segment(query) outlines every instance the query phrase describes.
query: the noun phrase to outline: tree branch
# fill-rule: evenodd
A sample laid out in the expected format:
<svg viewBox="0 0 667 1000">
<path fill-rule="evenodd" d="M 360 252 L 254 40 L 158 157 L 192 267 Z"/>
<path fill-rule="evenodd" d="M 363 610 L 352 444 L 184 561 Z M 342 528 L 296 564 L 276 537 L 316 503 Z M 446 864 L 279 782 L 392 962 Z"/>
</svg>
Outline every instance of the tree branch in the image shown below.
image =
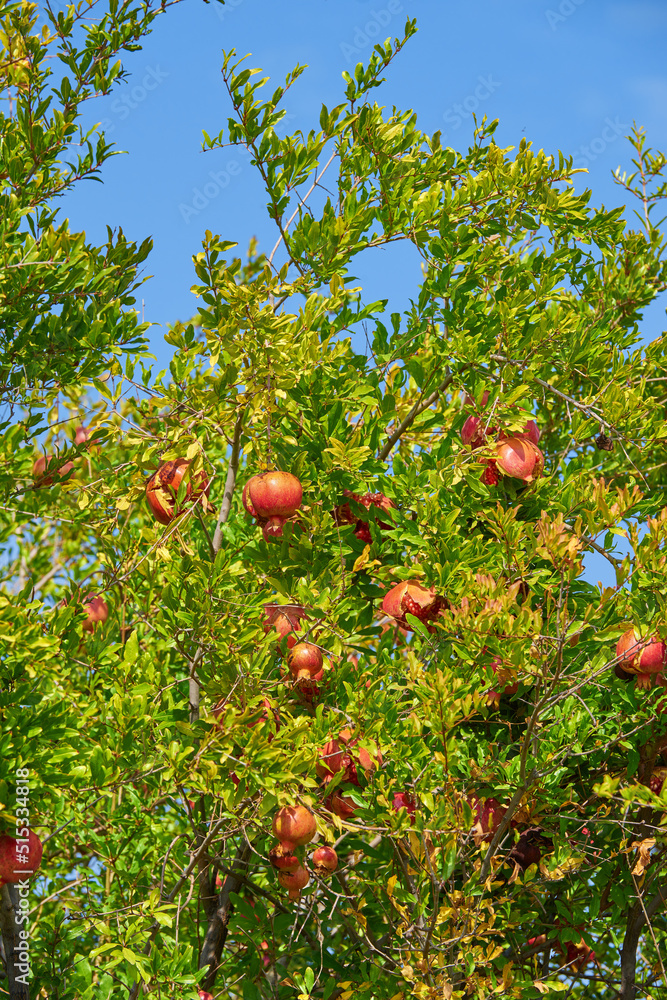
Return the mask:
<svg viewBox="0 0 667 1000">
<path fill-rule="evenodd" d="M 438 387 L 425 399 L 415 404 L 408 414 L 399 425 L 397 429 L 392 433 L 385 445 L 380 452 L 378 456 L 380 460 L 386 460 L 393 447 L 405 431 L 421 413 L 435 402 L 443 391 L 452 383 L 454 376 L 449 374 Z"/>
</svg>

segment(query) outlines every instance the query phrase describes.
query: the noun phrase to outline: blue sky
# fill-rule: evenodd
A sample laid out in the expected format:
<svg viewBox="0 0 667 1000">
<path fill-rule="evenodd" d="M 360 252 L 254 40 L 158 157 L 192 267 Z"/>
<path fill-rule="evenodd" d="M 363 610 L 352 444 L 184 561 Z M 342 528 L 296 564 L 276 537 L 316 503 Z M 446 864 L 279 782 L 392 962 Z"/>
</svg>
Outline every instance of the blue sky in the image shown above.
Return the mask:
<svg viewBox="0 0 667 1000">
<path fill-rule="evenodd" d="M 611 207 L 623 203 L 623 191 L 610 179 L 613 168 L 630 166 L 630 149 L 624 138 L 633 121 L 646 127 L 651 146 L 667 150 L 667 2 L 590 0 L 376 0 L 229 0 L 225 6 L 186 0 L 159 17 L 141 52 L 126 54 L 130 80 L 109 96 L 87 105 L 88 122 L 104 121 L 108 138 L 128 154 L 113 158 L 102 171 L 103 184 L 84 182 L 62 203 L 74 229 L 84 229 L 92 240 L 104 241 L 107 223 L 138 241 L 151 234 L 155 245 L 144 272 L 153 276 L 143 288 L 145 318 L 158 325 L 151 331 L 151 345 L 163 367 L 172 350 L 162 343 L 162 324 L 189 318 L 197 308 L 189 289 L 195 281 L 191 258 L 199 250 L 205 229 L 237 242 L 242 253 L 253 235 L 259 238 L 261 250 L 271 250 L 277 234 L 266 214 L 264 193 L 246 155 L 234 149 L 201 152 L 202 128 L 214 135 L 224 126 L 231 109 L 220 72 L 223 48 L 252 54 L 248 65 L 261 67 L 277 86 L 297 62 L 310 67 L 287 95 L 288 130 L 317 128 L 321 103 L 330 106 L 342 100 L 341 72 L 369 58 L 375 41 L 401 33 L 406 17 L 417 17 L 419 31 L 388 70 L 386 84 L 373 94 L 385 107 L 414 108 L 422 130 L 442 130 L 447 144 L 465 150 L 472 136 L 472 112 L 501 120 L 496 139 L 503 145 L 517 145 L 524 136 L 538 148 L 572 154 L 590 173 L 578 177 L 577 188 L 592 187 L 593 202 Z M 362 279 L 366 299 L 390 297 L 390 309 L 404 309 L 420 277 L 418 258 L 398 244 L 367 257 L 355 273 Z M 646 319 L 646 335 L 650 339 L 664 327 L 664 302 L 654 305 Z"/>
</svg>

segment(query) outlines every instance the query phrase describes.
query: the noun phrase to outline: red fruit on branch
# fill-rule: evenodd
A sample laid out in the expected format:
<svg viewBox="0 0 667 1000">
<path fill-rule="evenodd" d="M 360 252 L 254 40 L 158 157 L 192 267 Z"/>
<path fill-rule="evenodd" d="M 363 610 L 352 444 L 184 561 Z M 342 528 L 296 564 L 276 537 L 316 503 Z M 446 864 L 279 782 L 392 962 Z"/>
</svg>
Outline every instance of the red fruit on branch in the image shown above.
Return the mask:
<svg viewBox="0 0 667 1000">
<path fill-rule="evenodd" d="M 289 518 L 297 511 L 301 504 L 302 498 L 302 488 L 299 479 L 290 473 L 278 471 L 272 471 L 259 474 L 253 477 L 247 482 L 243 492 L 243 502 L 246 509 L 252 516 L 267 519 L 276 517 Z"/>
<path fill-rule="evenodd" d="M 365 748 L 359 746 L 359 737 L 353 739 L 350 730 L 342 729 L 337 738 L 329 740 L 321 750 L 316 768 L 317 775 L 324 779 L 325 783 L 329 781 L 335 773 L 342 771 L 344 781 L 359 786 L 357 764 L 367 773 L 382 765 L 382 756 L 376 746 L 373 757 Z"/>
<path fill-rule="evenodd" d="M 344 746 L 336 739 L 330 739 L 324 746 L 320 752 L 318 761 L 316 765 L 316 772 L 319 777 L 330 780 L 333 775 L 339 772 L 351 762 L 349 755 L 345 751 Z"/>
<path fill-rule="evenodd" d="M 199 1000 L 214 1000 L 213 994 L 204 990 L 200 989 L 198 993 Z"/>
<path fill-rule="evenodd" d="M 282 807 L 274 817 L 272 827 L 274 833 L 286 851 L 293 851 L 295 847 L 304 845 L 312 840 L 316 832 L 316 821 L 314 816 L 306 807 L 299 805 Z"/>
<path fill-rule="evenodd" d="M 544 465 L 544 457 L 540 449 L 532 441 L 517 435 L 502 439 L 496 443 L 496 455 L 494 460 L 500 472 L 504 475 L 527 482 L 531 482 L 540 476 Z"/>
<path fill-rule="evenodd" d="M 349 501 L 336 507 L 332 513 L 337 524 L 350 523 L 355 525 L 354 533 L 357 538 L 367 544 L 371 544 L 372 538 L 368 522 L 360 513 L 352 512 Z M 352 492 L 346 489 L 343 494 L 357 504 L 369 511 L 371 507 L 375 507 L 391 516 L 390 511 L 397 508 L 393 501 L 380 492 L 361 495 Z M 394 527 L 392 521 L 383 521 L 377 520 L 378 527 L 383 530 L 389 530 Z"/>
<path fill-rule="evenodd" d="M 288 850 L 280 843 L 271 848 L 269 852 L 269 860 L 272 866 L 280 871 L 293 871 L 300 866 L 299 858 L 290 850 Z"/>
<path fill-rule="evenodd" d="M 506 810 L 494 797 L 481 801 L 475 796 L 469 796 L 467 801 L 473 810 L 476 820 L 472 828 L 473 835 L 476 846 L 485 841 L 491 839 L 498 828 Z"/>
<path fill-rule="evenodd" d="M 56 470 L 51 468 L 48 474 L 44 475 L 46 468 L 51 465 L 55 458 L 53 454 L 38 457 L 33 465 L 33 474 L 35 478 L 35 486 L 40 487 L 50 487 L 56 479 L 63 479 L 74 467 L 73 461 L 68 461 Z"/>
<path fill-rule="evenodd" d="M 190 465 L 188 461 L 182 458 L 163 463 L 149 479 L 146 485 L 146 497 L 148 505 L 153 515 L 160 524 L 167 525 L 184 510 L 185 505 L 177 510 L 176 501 L 179 488 Z M 191 481 L 187 481 L 185 501 L 192 503 L 196 501 L 204 495 L 208 496 L 209 484 L 205 474 L 202 470 L 197 477 L 197 481 L 194 489 Z"/>
<path fill-rule="evenodd" d="M 538 445 L 541 434 L 537 424 L 534 420 L 529 420 L 525 425 L 523 431 L 523 435 L 536 446 Z"/>
<path fill-rule="evenodd" d="M 87 616 L 82 625 L 83 631 L 89 633 L 93 633 L 98 622 L 104 622 L 107 620 L 109 611 L 108 606 L 102 597 L 98 595 L 88 595 L 80 599 Z"/>
<path fill-rule="evenodd" d="M 595 952 L 586 945 L 582 938 L 577 945 L 573 942 L 567 943 L 566 965 L 574 965 L 580 973 L 589 961 L 595 961 L 596 957 Z"/>
<path fill-rule="evenodd" d="M 667 768 L 654 768 L 649 784 L 650 789 L 654 794 L 659 795 L 662 790 L 664 782 L 667 777 Z"/>
<path fill-rule="evenodd" d="M 338 865 L 338 858 L 336 852 L 332 847 L 326 846 L 321 846 L 314 851 L 311 857 L 312 864 L 316 875 L 320 878 L 325 879 L 331 877 Z"/>
<path fill-rule="evenodd" d="M 441 611 L 450 607 L 447 599 L 436 594 L 435 588 L 425 589 L 417 580 L 408 580 L 400 583 L 389 590 L 383 599 L 382 610 L 388 615 L 392 617 L 405 629 L 412 630 L 405 617 L 409 612 L 422 622 L 434 621 Z"/>
<path fill-rule="evenodd" d="M 404 808 L 410 817 L 411 824 L 414 825 L 417 806 L 416 798 L 411 793 L 405 792 L 400 792 L 393 795 L 392 809 L 397 812 Z"/>
<path fill-rule="evenodd" d="M 312 643 L 297 642 L 290 650 L 287 656 L 287 663 L 290 673 L 295 680 L 306 679 L 321 680 L 323 676 L 323 656 L 321 650 Z"/>
<path fill-rule="evenodd" d="M 340 818 L 344 820 L 350 819 L 357 813 L 358 809 L 357 805 L 349 798 L 344 796 L 340 791 L 337 790 L 324 800 L 324 806 Z"/>
<path fill-rule="evenodd" d="M 274 629 L 278 632 L 279 640 L 276 648 L 280 653 L 280 640 L 286 638 L 288 650 L 297 643 L 298 639 L 294 632 L 300 631 L 300 619 L 307 617 L 305 609 L 299 605 L 284 605 L 266 604 L 265 609 L 266 620 L 263 626 L 266 635 Z"/>
<path fill-rule="evenodd" d="M 649 687 L 657 675 L 662 675 L 664 667 L 667 663 L 667 645 L 656 636 L 642 638 L 634 627 L 625 632 L 618 641 L 616 651 L 617 666 L 626 674 L 635 675 L 637 679 L 637 687 Z"/>
<path fill-rule="evenodd" d="M 288 889 L 289 900 L 298 901 L 301 895 L 301 889 L 308 885 L 310 879 L 307 871 L 304 867 L 300 866 L 292 871 L 281 871 L 278 875 L 278 881 L 283 887 Z"/>
<path fill-rule="evenodd" d="M 40 866 L 43 852 L 43 846 L 37 834 L 31 830 L 26 838 L 16 838 L 5 834 L 0 837 L 0 886 L 4 883 L 15 883 L 32 876 Z"/>
<path fill-rule="evenodd" d="M 496 428 L 492 427 L 485 430 L 486 420 L 481 416 L 470 416 L 466 420 L 461 430 L 461 438 L 464 445 L 469 446 L 473 449 L 483 446 L 486 443 L 487 435 L 495 433 Z"/>
<path fill-rule="evenodd" d="M 493 460 L 487 460 L 485 468 L 481 475 L 481 479 L 484 484 L 488 486 L 497 486 L 499 482 L 499 476 L 497 466 Z"/>
</svg>

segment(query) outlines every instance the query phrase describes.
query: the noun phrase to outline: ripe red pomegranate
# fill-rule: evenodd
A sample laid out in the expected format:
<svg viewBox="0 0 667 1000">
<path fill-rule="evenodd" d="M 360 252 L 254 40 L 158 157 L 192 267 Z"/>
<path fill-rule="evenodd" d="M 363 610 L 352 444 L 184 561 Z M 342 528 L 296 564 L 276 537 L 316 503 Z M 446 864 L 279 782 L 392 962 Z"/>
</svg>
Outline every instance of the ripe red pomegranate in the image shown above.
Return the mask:
<svg viewBox="0 0 667 1000">
<path fill-rule="evenodd" d="M 214 1000 L 213 994 L 202 989 L 198 989 L 198 994 L 199 1000 Z"/>
<path fill-rule="evenodd" d="M 146 485 L 146 499 L 151 512 L 159 523 L 167 525 L 183 511 L 184 507 L 175 509 L 178 490 L 190 465 L 188 461 L 182 458 L 163 463 L 149 479 Z M 209 484 L 205 474 L 202 470 L 197 477 L 197 483 L 194 490 L 192 482 L 188 481 L 186 487 L 186 501 L 194 502 L 204 495 L 208 496 Z"/>
<path fill-rule="evenodd" d="M 274 517 L 289 518 L 297 511 L 301 504 L 302 498 L 302 488 L 299 479 L 290 473 L 278 471 L 272 471 L 259 474 L 253 477 L 247 482 L 243 492 L 243 498 L 244 506 L 252 516 L 269 519 Z"/>
<path fill-rule="evenodd" d="M 382 765 L 382 755 L 376 746 L 373 757 L 365 748 L 359 746 L 359 737 L 353 738 L 350 729 L 344 729 L 339 732 L 339 737 L 329 740 L 321 750 L 316 768 L 317 773 L 327 784 L 336 772 L 344 771 L 343 781 L 359 786 L 357 764 L 362 767 L 365 772 L 369 772 Z"/>
<path fill-rule="evenodd" d="M 81 602 L 87 615 L 82 626 L 84 632 L 93 633 L 98 622 L 104 622 L 107 620 L 109 611 L 108 606 L 104 599 L 98 595 L 89 595 L 81 598 Z"/>
<path fill-rule="evenodd" d="M 480 416 L 470 416 L 466 420 L 461 430 L 461 438 L 464 445 L 469 446 L 473 449 L 483 446 L 487 439 L 487 434 L 492 434 L 496 432 L 496 427 L 490 427 L 486 432 L 485 427 L 486 422 L 484 417 Z"/>
<path fill-rule="evenodd" d="M 305 609 L 299 605 L 286 605 L 266 604 L 265 609 L 266 620 L 263 626 L 263 630 L 267 634 L 275 629 L 280 637 L 275 649 L 280 652 L 281 644 L 280 640 L 286 639 L 287 648 L 290 649 L 297 643 L 298 639 L 294 632 L 300 631 L 300 619 L 307 617 Z"/>
<path fill-rule="evenodd" d="M 523 431 L 523 436 L 524 436 L 535 445 L 538 445 L 541 433 L 535 420 L 529 420 L 525 425 Z"/>
<path fill-rule="evenodd" d="M 283 517 L 273 516 L 263 521 L 262 528 L 263 537 L 267 542 L 276 540 L 283 537 L 283 529 L 287 519 Z"/>
<path fill-rule="evenodd" d="M 279 843 L 269 850 L 269 860 L 272 866 L 278 870 L 283 871 L 293 871 L 300 866 L 299 858 L 290 850 L 287 850 L 283 844 Z"/>
<path fill-rule="evenodd" d="M 293 851 L 295 847 L 304 845 L 312 840 L 316 832 L 316 821 L 314 816 L 306 807 L 299 805 L 282 807 L 275 816 L 273 820 L 273 832 L 287 852 Z"/>
<path fill-rule="evenodd" d="M 355 525 L 354 533 L 357 538 L 365 543 L 370 544 L 372 539 L 368 521 L 360 514 L 352 511 L 349 501 L 334 508 L 333 516 L 337 524 L 350 523 Z M 362 495 L 354 493 L 346 489 L 343 494 L 356 504 L 368 509 L 375 507 L 391 516 L 389 512 L 397 507 L 393 501 L 381 493 L 369 493 Z M 377 525 L 383 530 L 390 530 L 395 525 L 390 521 L 378 521 Z"/>
<path fill-rule="evenodd" d="M 450 606 L 447 599 L 436 594 L 435 588 L 425 589 L 416 579 L 400 582 L 385 594 L 382 605 L 382 610 L 388 615 L 394 618 L 405 630 L 412 630 L 405 617 L 408 612 L 424 623 L 436 619 L 440 612 Z"/>
<path fill-rule="evenodd" d="M 392 805 L 393 811 L 398 811 L 404 807 L 410 815 L 414 815 L 416 811 L 417 805 L 414 795 L 408 792 L 399 792 L 394 795 Z"/>
<path fill-rule="evenodd" d="M 494 460 L 499 471 L 504 475 L 530 483 L 541 475 L 544 464 L 544 457 L 540 449 L 530 440 L 519 435 L 502 439 L 496 443 L 496 455 Z"/>
<path fill-rule="evenodd" d="M 338 858 L 336 852 L 332 847 L 326 846 L 321 846 L 314 851 L 311 857 L 313 868 L 316 875 L 320 878 L 325 879 L 330 877 L 336 869 L 338 864 Z"/>
<path fill-rule="evenodd" d="M 312 643 L 298 642 L 289 650 L 287 657 L 287 663 L 290 673 L 295 680 L 307 679 L 316 680 L 321 680 L 323 676 L 323 658 L 321 650 Z"/>
<path fill-rule="evenodd" d="M 595 961 L 596 957 L 595 952 L 586 945 L 582 938 L 577 945 L 573 942 L 568 942 L 567 947 L 567 951 L 565 964 L 570 965 L 574 964 L 580 973 L 589 961 Z"/>
<path fill-rule="evenodd" d="M 74 463 L 70 460 L 57 469 L 51 469 L 47 475 L 44 475 L 46 468 L 56 459 L 52 453 L 47 455 L 38 457 L 33 464 L 33 474 L 35 478 L 35 486 L 40 487 L 50 487 L 56 479 L 63 479 L 74 467 Z"/>
<path fill-rule="evenodd" d="M 4 883 L 15 883 L 31 876 L 40 867 L 43 851 L 43 846 L 37 834 L 31 830 L 27 838 L 18 839 L 7 834 L 0 836 L 0 886 Z M 21 839 L 28 839 L 28 844 L 20 843 Z"/>
<path fill-rule="evenodd" d="M 490 840 L 498 828 L 506 810 L 495 798 L 489 798 L 485 800 L 479 800 L 475 795 L 468 796 L 467 800 L 474 813 L 477 822 L 473 825 L 472 830 L 476 846 L 486 840 Z"/>
<path fill-rule="evenodd" d="M 309 882 L 309 875 L 307 871 L 304 867 L 300 866 L 292 871 L 281 871 L 278 875 L 278 880 L 281 885 L 289 890 L 288 894 L 290 899 L 294 901 L 299 901 L 301 894 L 301 889 L 305 887 Z"/>
<path fill-rule="evenodd" d="M 638 686 L 648 686 L 653 678 L 646 676 L 663 674 L 663 669 L 667 663 L 667 645 L 656 636 L 642 638 L 637 629 L 633 627 L 625 632 L 618 641 L 616 649 L 616 657 L 618 661 L 618 665 L 625 673 L 637 675 Z"/>
<path fill-rule="evenodd" d="M 324 800 L 324 804 L 329 810 L 340 818 L 344 820 L 352 818 L 358 812 L 358 807 L 350 798 L 345 797 L 338 789 Z"/>
</svg>

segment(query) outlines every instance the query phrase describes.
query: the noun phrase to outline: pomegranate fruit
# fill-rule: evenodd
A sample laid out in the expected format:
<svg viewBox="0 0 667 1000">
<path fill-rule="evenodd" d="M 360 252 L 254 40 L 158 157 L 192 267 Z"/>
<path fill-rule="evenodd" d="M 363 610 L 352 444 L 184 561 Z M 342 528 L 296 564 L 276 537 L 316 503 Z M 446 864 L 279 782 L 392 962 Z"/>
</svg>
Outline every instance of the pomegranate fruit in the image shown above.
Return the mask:
<svg viewBox="0 0 667 1000">
<path fill-rule="evenodd" d="M 93 633 L 98 622 L 104 622 L 107 620 L 109 611 L 108 606 L 102 597 L 98 595 L 88 595 L 80 599 L 87 616 L 82 625 L 83 631 L 89 633 Z"/>
<path fill-rule="evenodd" d="M 372 539 L 368 521 L 360 514 L 352 512 L 349 501 L 334 508 L 333 516 L 337 524 L 350 523 L 355 525 L 354 533 L 357 538 L 367 544 L 371 543 Z M 380 492 L 361 495 L 344 489 L 344 495 L 355 503 L 369 511 L 371 507 L 375 507 L 391 516 L 389 512 L 397 507 L 393 501 Z M 390 530 L 394 525 L 389 521 L 382 521 L 378 520 L 377 523 L 381 530 Z"/>
<path fill-rule="evenodd" d="M 280 842 L 269 851 L 269 860 L 272 866 L 280 871 L 294 871 L 300 864 L 298 857 L 290 850 L 287 850 Z"/>
<path fill-rule="evenodd" d="M 277 517 L 288 518 L 292 516 L 301 505 L 302 497 L 302 489 L 301 484 L 297 477 L 289 473 L 278 471 L 260 473 L 249 480 L 244 491 L 244 503 L 246 510 L 254 516 L 268 519 Z"/>
<path fill-rule="evenodd" d="M 337 738 L 330 739 L 321 750 L 315 772 L 324 780 L 325 784 L 338 772 L 343 771 L 343 781 L 359 786 L 357 764 L 361 766 L 365 772 L 369 772 L 382 765 L 382 756 L 379 750 L 375 747 L 373 756 L 364 748 L 359 746 L 359 737 L 353 738 L 349 729 L 342 729 Z"/>
<path fill-rule="evenodd" d="M 264 539 L 268 542 L 281 538 L 283 535 L 283 527 L 287 519 L 283 517 L 273 516 L 264 521 L 262 525 L 262 531 Z"/>
<path fill-rule="evenodd" d="M 343 820 L 349 819 L 356 815 L 358 808 L 356 804 L 349 798 L 345 797 L 340 791 L 336 790 L 324 800 L 324 805 L 333 813 Z"/>
<path fill-rule="evenodd" d="M 301 895 L 301 889 L 308 885 L 310 879 L 307 871 L 304 867 L 300 866 L 292 871 L 281 871 L 278 875 L 278 881 L 283 887 L 288 889 L 289 900 L 298 901 Z"/>
<path fill-rule="evenodd" d="M 322 653 L 318 647 L 311 643 L 303 642 L 297 642 L 289 651 L 287 658 L 287 663 L 290 673 L 295 680 L 306 679 L 321 680 L 323 676 L 323 658 Z"/>
<path fill-rule="evenodd" d="M 476 821 L 472 828 L 473 835 L 476 846 L 485 841 L 491 839 L 498 828 L 506 810 L 495 798 L 489 798 L 485 800 L 480 800 L 475 796 L 468 796 L 467 801 L 473 810 Z"/>
<path fill-rule="evenodd" d="M 496 455 L 494 460 L 499 471 L 506 476 L 519 479 L 525 482 L 531 482 L 542 474 L 544 459 L 542 452 L 532 441 L 520 436 L 515 436 L 502 439 L 496 443 Z"/>
<path fill-rule="evenodd" d="M 43 847 L 38 835 L 31 830 L 27 838 L 20 838 L 20 840 L 5 834 L 0 837 L 0 885 L 7 883 L 15 883 L 31 876 L 40 867 L 43 851 Z M 19 841 L 24 839 L 28 841 L 27 845 Z"/>
<path fill-rule="evenodd" d="M 266 604 L 265 609 L 265 622 L 262 629 L 267 634 L 274 629 L 278 632 L 279 640 L 276 646 L 277 651 L 281 652 L 281 640 L 286 639 L 287 648 L 291 649 L 299 640 L 294 633 L 300 630 L 300 619 L 307 617 L 305 609 L 299 605 L 284 605 Z"/>
<path fill-rule="evenodd" d="M 412 630 L 406 619 L 405 615 L 409 613 L 424 623 L 434 620 L 441 611 L 449 607 L 447 599 L 436 594 L 435 588 L 425 589 L 416 579 L 400 582 L 385 594 L 382 605 L 382 610 L 388 615 L 393 618 L 406 630 Z"/>
<path fill-rule="evenodd" d="M 638 687 L 649 687 L 655 678 L 648 675 L 661 675 L 667 662 L 667 645 L 656 636 L 642 638 L 634 627 L 625 632 L 618 641 L 616 651 L 617 666 L 626 674 L 636 675 Z"/>
<path fill-rule="evenodd" d="M 199 988 L 198 993 L 199 1000 L 214 1000 L 213 994 L 209 992 Z"/>
<path fill-rule="evenodd" d="M 538 445 L 541 433 L 535 420 L 529 420 L 525 425 L 523 431 L 524 436 L 535 445 Z"/>
<path fill-rule="evenodd" d="M 667 768 L 654 768 L 649 784 L 649 788 L 654 794 L 659 795 L 661 793 L 665 779 L 667 776 Z"/>
<path fill-rule="evenodd" d="M 461 430 L 461 438 L 464 445 L 469 446 L 474 449 L 484 445 L 487 439 L 487 432 L 485 429 L 485 421 L 483 417 L 479 416 L 470 416 L 466 420 Z M 489 428 L 489 433 L 494 433 L 496 428 Z"/>
<path fill-rule="evenodd" d="M 414 816 L 416 812 L 417 805 L 415 797 L 411 793 L 405 792 L 400 792 L 393 795 L 392 808 L 394 811 L 398 811 L 402 809 L 406 809 L 409 815 L 413 818 L 410 821 L 414 823 Z"/>
<path fill-rule="evenodd" d="M 50 487 L 56 479 L 63 479 L 74 467 L 74 462 L 68 461 L 56 470 L 51 469 L 47 475 L 44 475 L 46 469 L 56 459 L 52 453 L 47 455 L 38 457 L 33 465 L 33 474 L 35 478 L 35 485 L 41 487 Z"/>
<path fill-rule="evenodd" d="M 182 458 L 163 463 L 149 479 L 146 485 L 146 497 L 148 505 L 154 517 L 160 524 L 167 525 L 183 511 L 184 507 L 175 510 L 178 490 L 190 465 L 188 461 Z M 194 502 L 204 495 L 208 496 L 209 482 L 203 470 L 198 476 L 194 491 L 192 482 L 188 481 L 186 485 L 186 501 Z"/>
<path fill-rule="evenodd" d="M 567 943 L 567 950 L 565 962 L 566 965 L 574 965 L 580 973 L 589 961 L 596 960 L 595 952 L 586 945 L 582 938 L 577 945 L 573 942 Z"/>
<path fill-rule="evenodd" d="M 312 864 L 315 874 L 320 878 L 325 879 L 331 877 L 338 865 L 338 858 L 336 852 L 332 847 L 326 846 L 321 846 L 314 851 L 311 857 Z"/>
<path fill-rule="evenodd" d="M 312 840 L 316 832 L 316 821 L 314 816 L 306 807 L 299 805 L 282 807 L 274 817 L 272 829 L 285 851 L 289 852 L 293 851 L 295 847 L 304 845 Z"/>
</svg>

